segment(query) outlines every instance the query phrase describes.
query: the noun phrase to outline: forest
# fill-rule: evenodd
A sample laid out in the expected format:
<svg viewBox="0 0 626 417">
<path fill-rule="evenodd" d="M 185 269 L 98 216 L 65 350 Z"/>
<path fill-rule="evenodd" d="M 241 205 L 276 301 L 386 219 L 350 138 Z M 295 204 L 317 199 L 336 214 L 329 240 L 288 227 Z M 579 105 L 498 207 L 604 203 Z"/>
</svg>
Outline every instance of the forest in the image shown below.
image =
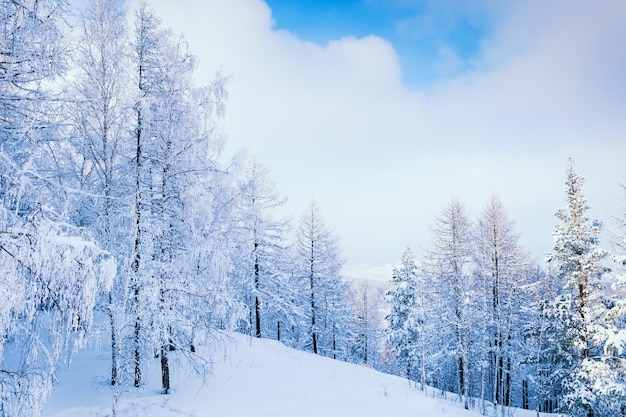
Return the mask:
<svg viewBox="0 0 626 417">
<path fill-rule="evenodd" d="M 626 243 L 626 216 L 617 221 L 610 252 L 601 246 L 602 223 L 589 219 L 583 184 L 572 160 L 566 163 L 562 209 L 556 211 L 554 242 L 544 264 L 532 259 L 523 249 L 502 201 L 494 195 L 476 219 L 470 218 L 463 203 L 452 198 L 433 219 L 431 245 L 417 256 L 407 247 L 387 285 L 343 279 L 341 245 L 314 200 L 295 223 L 279 214 L 285 200 L 273 184 L 269 166 L 243 151 L 228 161 L 221 156 L 225 140 L 219 122 L 226 109 L 229 77 L 219 72 L 208 86 L 194 83 L 195 59 L 183 37 L 168 30 L 146 3 L 130 15 L 119 0 L 93 0 L 80 11 L 63 0 L 1 1 L 0 7 L 0 416 L 39 415 L 55 383 L 55 372 L 92 337 L 100 337 L 110 349 L 110 380 L 113 416 L 124 392 L 145 385 L 145 364 L 154 357 L 160 361 L 162 394 L 171 393 L 170 374 L 183 359 L 201 374 L 208 375 L 211 364 L 196 354 L 198 344 L 218 343 L 222 331 L 278 340 L 287 346 L 407 377 L 419 389 L 430 388 L 484 414 L 507 415 L 512 407 L 583 417 L 626 416 Z"/>
</svg>

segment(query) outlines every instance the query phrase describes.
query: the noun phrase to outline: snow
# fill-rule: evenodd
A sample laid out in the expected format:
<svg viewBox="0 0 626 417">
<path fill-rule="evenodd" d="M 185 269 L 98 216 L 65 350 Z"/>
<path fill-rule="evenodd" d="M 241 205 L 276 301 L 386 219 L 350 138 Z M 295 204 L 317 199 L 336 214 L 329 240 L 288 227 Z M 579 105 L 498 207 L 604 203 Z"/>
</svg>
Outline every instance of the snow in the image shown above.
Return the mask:
<svg viewBox="0 0 626 417">
<path fill-rule="evenodd" d="M 114 279 L 117 273 L 117 263 L 113 257 L 106 257 L 101 263 L 100 270 L 101 268 L 101 278 L 103 285 L 104 291 L 110 291 L 112 288 Z"/>
<path fill-rule="evenodd" d="M 118 415 L 144 417 L 209 417 L 216 416 L 292 417 L 347 416 L 374 417 L 389 416 L 468 417 L 481 415 L 474 411 L 463 410 L 461 403 L 428 396 L 402 378 L 378 372 L 372 369 L 322 357 L 289 348 L 276 341 L 254 339 L 236 334 L 227 334 L 223 345 L 211 353 L 215 361 L 212 373 L 203 385 L 201 379 L 190 372 L 176 372 L 181 368 L 173 367 L 173 392 L 168 396 L 160 394 L 158 359 L 154 359 L 151 365 L 148 386 L 136 392 L 126 392 L 119 404 Z M 110 390 L 106 378 L 110 360 L 108 352 L 91 349 L 79 352 L 72 362 L 71 369 L 63 370 L 59 376 L 59 383 L 44 409 L 43 417 L 99 417 L 110 416 Z M 536 416 L 534 412 L 516 410 L 515 415 L 521 417 Z M 209 354 L 205 347 L 201 354 Z"/>
<path fill-rule="evenodd" d="M 95 248 L 95 244 L 91 241 L 85 240 L 78 236 L 54 235 L 50 237 L 50 241 L 55 244 L 68 246 L 76 249 L 80 251 L 86 248 Z"/>
</svg>

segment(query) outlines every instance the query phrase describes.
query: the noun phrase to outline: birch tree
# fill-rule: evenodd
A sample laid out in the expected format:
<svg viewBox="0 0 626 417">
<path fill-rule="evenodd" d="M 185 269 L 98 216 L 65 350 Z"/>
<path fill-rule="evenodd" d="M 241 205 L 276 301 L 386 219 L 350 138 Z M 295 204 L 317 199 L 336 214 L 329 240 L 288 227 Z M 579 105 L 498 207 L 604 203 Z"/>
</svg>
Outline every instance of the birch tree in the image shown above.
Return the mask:
<svg viewBox="0 0 626 417">
<path fill-rule="evenodd" d="M 114 0 L 92 0 L 81 16 L 81 36 L 78 44 L 76 81 L 71 89 L 70 112 L 73 126 L 71 151 L 67 155 L 72 162 L 72 175 L 64 175 L 64 182 L 73 184 L 80 192 L 74 196 L 74 223 L 90 229 L 101 246 L 116 256 L 118 270 L 105 303 L 108 314 L 111 334 L 111 384 L 113 388 L 113 413 L 115 414 L 120 391 L 122 335 L 121 330 L 124 325 L 124 307 L 126 296 L 126 267 L 131 247 L 131 219 L 128 215 L 131 201 L 126 197 L 131 189 L 129 180 L 130 138 L 128 127 L 130 123 L 130 107 L 127 92 L 130 86 L 128 68 L 129 60 L 125 14 L 120 3 Z"/>
</svg>

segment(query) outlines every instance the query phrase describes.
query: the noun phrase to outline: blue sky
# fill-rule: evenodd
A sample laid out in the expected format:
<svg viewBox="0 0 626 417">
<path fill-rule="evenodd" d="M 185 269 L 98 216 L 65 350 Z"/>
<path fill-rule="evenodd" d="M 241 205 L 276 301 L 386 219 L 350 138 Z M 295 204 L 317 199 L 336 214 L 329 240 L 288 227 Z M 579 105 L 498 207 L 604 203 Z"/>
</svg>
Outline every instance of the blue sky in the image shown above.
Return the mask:
<svg viewBox="0 0 626 417">
<path fill-rule="evenodd" d="M 398 53 L 403 72 L 403 80 L 407 85 L 415 87 L 426 85 L 439 78 L 452 76 L 472 68 L 473 61 L 480 49 L 480 43 L 489 33 L 489 13 L 475 3 L 469 7 L 468 2 L 458 1 L 454 3 L 444 0 L 437 2 L 422 0 L 388 0 L 310 1 L 268 0 L 277 29 L 284 29 L 296 34 L 299 38 L 322 44 L 348 36 L 363 37 L 369 35 L 377 35 L 391 42 Z M 450 54 L 454 54 L 454 66 L 449 63 Z"/>
</svg>

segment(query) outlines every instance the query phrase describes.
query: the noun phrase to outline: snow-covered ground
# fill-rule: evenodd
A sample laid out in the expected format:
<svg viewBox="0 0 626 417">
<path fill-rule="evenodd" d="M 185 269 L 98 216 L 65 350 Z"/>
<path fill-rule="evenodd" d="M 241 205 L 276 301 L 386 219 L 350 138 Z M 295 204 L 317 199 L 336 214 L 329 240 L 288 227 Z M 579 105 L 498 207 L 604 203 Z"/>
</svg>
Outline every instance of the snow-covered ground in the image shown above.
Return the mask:
<svg viewBox="0 0 626 417">
<path fill-rule="evenodd" d="M 213 351 L 211 356 L 215 362 L 212 373 L 204 383 L 192 372 L 173 367 L 173 392 L 169 395 L 160 395 L 158 359 L 153 360 L 147 386 L 138 392 L 131 391 L 124 394 L 118 408 L 118 416 L 149 417 L 271 417 L 346 417 L 351 416 L 370 417 L 462 417 L 478 416 L 477 411 L 465 411 L 459 403 L 432 397 L 409 385 L 405 379 L 381 373 L 371 369 L 294 350 L 274 341 L 253 339 L 242 335 L 229 334 L 220 348 Z M 109 353 L 92 349 L 79 352 L 72 362 L 71 368 L 60 372 L 59 383 L 44 409 L 44 417 L 102 417 L 111 415 L 111 391 L 105 379 L 109 368 Z M 534 412 L 516 410 L 514 416 L 525 417 L 536 416 Z"/>
</svg>

